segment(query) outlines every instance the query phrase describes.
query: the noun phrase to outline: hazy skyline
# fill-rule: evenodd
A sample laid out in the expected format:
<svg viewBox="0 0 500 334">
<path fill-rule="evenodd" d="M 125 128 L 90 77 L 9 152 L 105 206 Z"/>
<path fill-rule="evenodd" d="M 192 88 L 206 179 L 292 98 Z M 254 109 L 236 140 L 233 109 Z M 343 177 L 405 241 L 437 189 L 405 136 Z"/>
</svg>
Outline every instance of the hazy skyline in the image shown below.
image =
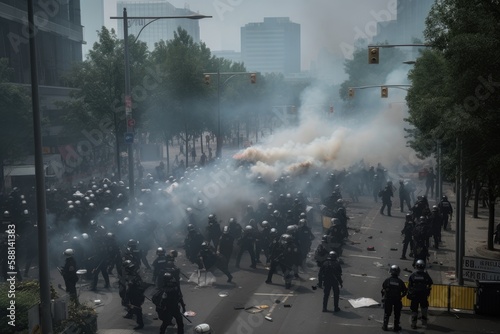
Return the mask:
<svg viewBox="0 0 500 334">
<path fill-rule="evenodd" d="M 396 0 L 357 0 L 353 1 L 339 0 L 315 0 L 311 1 L 299 0 L 196 0 L 191 1 L 169 0 L 171 4 L 177 7 L 183 7 L 187 6 L 193 11 L 214 17 L 208 19 L 200 20 L 200 38 L 212 51 L 225 50 L 231 50 L 240 51 L 240 28 L 249 22 L 262 22 L 264 17 L 290 17 L 291 21 L 301 24 L 301 66 L 303 71 L 309 69 L 311 62 L 316 60 L 320 51 L 326 49 L 340 59 L 347 57 L 351 54 L 354 41 L 358 38 L 371 38 L 376 32 L 376 22 L 384 21 L 388 19 L 395 19 L 396 7 Z M 116 7 L 117 0 L 105 0 L 105 26 L 117 28 L 117 22 L 108 18 L 117 14 Z M 134 0 L 138 2 L 145 2 L 148 0 Z"/>
</svg>

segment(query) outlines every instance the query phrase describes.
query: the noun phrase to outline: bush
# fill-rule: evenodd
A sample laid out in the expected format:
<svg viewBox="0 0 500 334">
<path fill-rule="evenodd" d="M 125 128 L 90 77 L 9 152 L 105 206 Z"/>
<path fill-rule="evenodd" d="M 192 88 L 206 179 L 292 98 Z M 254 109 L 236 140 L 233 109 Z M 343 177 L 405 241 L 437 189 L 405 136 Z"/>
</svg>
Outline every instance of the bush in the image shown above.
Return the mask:
<svg viewBox="0 0 500 334">
<path fill-rule="evenodd" d="M 4 282 L 0 283 L 0 333 L 14 333 L 23 331 L 29 329 L 28 320 L 28 310 L 32 307 L 40 302 L 39 283 L 38 281 L 16 281 L 15 292 L 9 292 L 10 288 L 10 282 Z M 10 318 L 8 316 L 10 311 L 6 309 L 11 305 L 11 301 L 15 301 L 15 327 L 9 325 Z M 53 288 L 51 286 L 51 298 L 55 298 L 57 297 Z"/>
</svg>

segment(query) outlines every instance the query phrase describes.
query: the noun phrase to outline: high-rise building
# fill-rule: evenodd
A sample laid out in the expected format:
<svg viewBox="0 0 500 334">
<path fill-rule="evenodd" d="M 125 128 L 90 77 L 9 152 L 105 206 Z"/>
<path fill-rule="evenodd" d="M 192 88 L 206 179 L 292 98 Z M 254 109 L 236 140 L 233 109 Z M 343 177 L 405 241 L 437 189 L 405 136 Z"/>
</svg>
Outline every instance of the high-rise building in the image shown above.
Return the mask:
<svg viewBox="0 0 500 334">
<path fill-rule="evenodd" d="M 375 43 L 382 43 L 386 42 L 390 44 L 412 44 L 416 39 L 424 43 L 424 38 L 423 33 L 425 29 L 425 20 L 435 0 L 397 0 L 397 15 L 396 20 L 378 22 L 377 27 L 377 34 L 372 41 Z"/>
<path fill-rule="evenodd" d="M 180 27 L 188 32 L 195 43 L 200 42 L 200 37 L 199 24 L 198 20 L 193 20 L 181 18 L 179 19 L 160 19 L 150 24 L 141 32 L 145 25 L 152 20 L 144 19 L 134 19 L 128 20 L 128 34 L 137 36 L 140 31 L 139 40 L 147 43 L 149 51 L 154 49 L 154 44 L 162 40 L 167 41 L 174 38 L 174 32 Z M 127 14 L 129 17 L 138 16 L 158 17 L 159 16 L 186 16 L 196 14 L 187 8 L 177 8 L 168 2 L 156 0 L 157 1 L 118 1 L 117 6 L 117 16 L 122 16 L 123 12 L 123 8 L 127 8 Z M 123 35 L 123 22 L 118 21 L 118 35 L 121 39 Z"/>
<path fill-rule="evenodd" d="M 263 22 L 255 23 L 249 23 L 241 28 L 241 49 L 242 59 L 247 70 L 265 73 L 269 73 L 273 72 L 286 74 L 300 72 L 301 57 L 300 28 L 300 24 L 294 23 L 287 17 L 267 17 Z"/>
<path fill-rule="evenodd" d="M 93 44 L 99 40 L 97 31 L 100 31 L 105 24 L 104 15 L 104 0 L 85 0 L 81 2 L 81 20 L 83 27 L 83 36 L 86 43 L 82 47 L 84 57 L 93 47 Z"/>
<path fill-rule="evenodd" d="M 66 140 L 60 136 L 63 125 L 60 120 L 66 111 L 59 107 L 58 102 L 68 100 L 71 88 L 64 87 L 63 75 L 75 64 L 82 61 L 82 48 L 83 38 L 79 0 L 71 1 L 57 1 L 57 5 L 47 5 L 48 2 L 40 1 L 33 1 L 36 30 L 35 36 L 37 61 L 39 92 L 39 104 L 43 119 L 48 121 L 49 126 L 44 126 L 42 130 L 42 140 L 44 152 L 44 162 L 59 160 L 58 147 L 67 144 Z M 27 1 L 0 0 L 0 58 L 8 58 L 8 65 L 14 70 L 10 81 L 25 87 L 28 94 L 31 94 L 31 73 L 29 36 L 27 12 Z M 24 168 L 17 176 L 33 176 L 33 168 Z M 0 177 L 3 182 L 3 173 L 6 166 L 0 172 Z M 4 175 L 8 175 L 13 171 L 12 169 Z"/>
</svg>

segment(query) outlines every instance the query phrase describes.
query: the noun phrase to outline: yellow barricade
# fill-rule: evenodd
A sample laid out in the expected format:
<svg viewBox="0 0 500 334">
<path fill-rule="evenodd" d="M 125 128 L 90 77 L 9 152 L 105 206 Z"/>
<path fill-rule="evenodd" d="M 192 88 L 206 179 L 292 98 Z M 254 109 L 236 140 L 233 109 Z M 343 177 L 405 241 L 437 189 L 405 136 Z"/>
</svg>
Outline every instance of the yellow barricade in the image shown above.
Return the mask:
<svg viewBox="0 0 500 334">
<path fill-rule="evenodd" d="M 429 296 L 429 307 L 447 309 L 474 310 L 474 307 L 476 295 L 476 287 L 450 285 L 434 284 L 433 283 L 431 292 Z M 405 297 L 402 300 L 404 306 L 409 308 L 411 301 Z M 408 286 L 408 282 L 404 283 Z"/>
</svg>

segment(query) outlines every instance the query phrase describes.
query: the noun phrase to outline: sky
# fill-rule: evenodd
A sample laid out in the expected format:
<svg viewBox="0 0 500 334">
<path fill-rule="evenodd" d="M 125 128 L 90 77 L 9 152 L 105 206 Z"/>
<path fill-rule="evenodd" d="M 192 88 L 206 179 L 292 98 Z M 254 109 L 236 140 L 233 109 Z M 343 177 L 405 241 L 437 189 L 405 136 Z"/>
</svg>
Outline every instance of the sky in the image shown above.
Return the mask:
<svg viewBox="0 0 500 334">
<path fill-rule="evenodd" d="M 355 39 L 374 36 L 376 22 L 395 18 L 396 10 L 396 0 L 227 0 L 170 0 L 171 4 L 177 7 L 183 7 L 187 6 L 193 11 L 205 15 L 210 15 L 214 18 L 200 20 L 200 38 L 212 51 L 225 50 L 231 50 L 240 51 L 240 28 L 249 22 L 262 22 L 264 17 L 289 17 L 292 22 L 301 24 L 301 48 L 302 70 L 307 70 L 312 62 L 316 59 L 321 49 L 325 49 L 339 58 L 348 58 L 352 53 L 352 46 Z M 105 26 L 116 28 L 116 20 L 110 20 L 109 17 L 116 15 L 116 0 L 104 0 L 105 6 Z"/>
</svg>

